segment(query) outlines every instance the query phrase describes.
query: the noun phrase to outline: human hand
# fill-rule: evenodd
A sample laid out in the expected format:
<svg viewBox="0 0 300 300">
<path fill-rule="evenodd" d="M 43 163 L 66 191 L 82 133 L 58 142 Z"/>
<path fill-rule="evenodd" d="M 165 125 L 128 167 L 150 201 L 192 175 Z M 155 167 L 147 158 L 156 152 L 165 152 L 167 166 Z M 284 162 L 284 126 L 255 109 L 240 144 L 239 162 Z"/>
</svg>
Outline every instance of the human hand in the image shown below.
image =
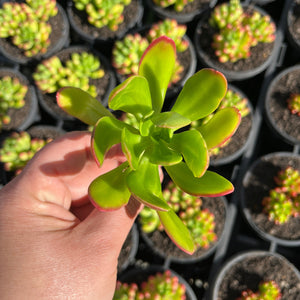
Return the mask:
<svg viewBox="0 0 300 300">
<path fill-rule="evenodd" d="M 94 208 L 88 200 L 87 189 L 91 181 L 98 176 L 116 167 L 125 160 L 120 148 L 115 146 L 110 150 L 101 168 L 97 166 L 90 152 L 90 133 L 74 132 L 66 135 L 45 146 L 28 164 L 22 173 L 2 188 L 0 192 L 0 294 L 2 300 L 11 299 L 96 299 L 101 300 L 112 299 L 115 288 L 118 258 L 119 253 L 129 231 L 140 208 L 138 202 L 131 198 L 127 206 L 115 211 L 107 212 L 101 212 Z"/>
</svg>

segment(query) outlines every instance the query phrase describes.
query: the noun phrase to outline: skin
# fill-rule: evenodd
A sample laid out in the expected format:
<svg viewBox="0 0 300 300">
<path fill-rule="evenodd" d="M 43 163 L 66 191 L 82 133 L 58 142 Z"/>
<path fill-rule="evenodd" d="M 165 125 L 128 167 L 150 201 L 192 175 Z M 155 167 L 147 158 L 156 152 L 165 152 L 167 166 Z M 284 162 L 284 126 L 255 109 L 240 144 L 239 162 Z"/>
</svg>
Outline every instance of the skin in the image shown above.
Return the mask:
<svg viewBox="0 0 300 300">
<path fill-rule="evenodd" d="M 118 255 L 134 220 L 141 208 L 136 200 L 131 199 L 127 206 L 115 211 L 107 212 L 101 212 L 94 208 L 88 199 L 87 190 L 89 183 L 98 176 L 114 168 L 124 161 L 120 147 L 114 146 L 107 155 L 101 169 L 97 166 L 90 152 L 90 134 L 82 132 L 72 132 L 52 142 L 39 151 L 20 174 L 1 189 L 0 194 L 0 291 L 1 299 L 99 299 L 104 300 L 112 299 L 115 288 L 117 269 Z"/>
</svg>

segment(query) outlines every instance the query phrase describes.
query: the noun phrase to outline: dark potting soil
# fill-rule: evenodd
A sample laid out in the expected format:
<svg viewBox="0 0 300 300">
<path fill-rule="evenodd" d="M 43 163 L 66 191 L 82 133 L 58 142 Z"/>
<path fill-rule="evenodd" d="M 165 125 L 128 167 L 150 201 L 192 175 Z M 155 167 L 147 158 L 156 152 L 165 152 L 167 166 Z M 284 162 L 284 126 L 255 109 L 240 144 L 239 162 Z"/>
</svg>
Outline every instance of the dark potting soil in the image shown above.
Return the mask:
<svg viewBox="0 0 300 300">
<path fill-rule="evenodd" d="M 118 29 L 115 31 L 110 30 L 107 26 L 101 27 L 103 28 L 98 28 L 90 24 L 87 20 L 87 15 L 85 11 L 81 11 L 76 9 L 73 5 L 69 11 L 70 13 L 75 25 L 79 28 L 86 34 L 93 37 L 93 38 L 98 39 L 105 40 L 110 38 L 114 38 L 117 36 L 122 35 L 123 31 L 124 33 L 128 27 L 128 24 L 131 24 L 133 19 L 134 21 L 137 17 L 138 11 L 139 10 L 138 5 L 138 0 L 132 0 L 128 6 L 125 6 L 123 13 L 124 17 L 124 21 L 118 25 Z"/>
<path fill-rule="evenodd" d="M 28 132 L 32 138 L 48 139 L 49 138 L 54 140 L 55 139 L 63 135 L 65 133 L 59 129 L 55 127 L 50 126 L 46 126 L 40 125 L 42 126 L 34 126 L 28 129 Z"/>
<path fill-rule="evenodd" d="M 219 289 L 217 300 L 231 300 L 236 299 L 241 296 L 241 292 L 244 290 L 250 289 L 254 292 L 258 292 L 258 285 L 263 281 L 269 281 L 274 280 L 280 288 L 282 295 L 282 300 L 291 300 L 300 299 L 300 281 L 291 267 L 286 261 L 276 256 L 265 254 L 267 255 L 251 256 L 237 262 L 226 272 Z"/>
<path fill-rule="evenodd" d="M 252 171 L 247 181 L 243 183 L 245 201 L 245 205 L 248 210 L 255 225 L 263 231 L 271 235 L 287 240 L 295 240 L 300 239 L 300 217 L 291 217 L 289 221 L 285 224 L 277 225 L 272 221 L 269 220 L 267 215 L 263 211 L 262 201 L 264 197 L 269 195 L 270 190 L 276 187 L 276 184 L 273 177 L 276 176 L 279 171 L 284 169 L 288 166 L 291 166 L 299 171 L 300 171 L 300 157 L 281 156 L 277 155 L 268 158 L 262 157 L 259 162 Z"/>
<path fill-rule="evenodd" d="M 291 113 L 287 105 L 287 100 L 291 94 L 300 94 L 300 85 L 299 81 L 300 75 L 300 69 L 296 69 L 298 70 L 293 70 L 282 77 L 273 85 L 273 90 L 270 92 L 266 109 L 269 110 L 271 117 L 278 128 L 280 132 L 285 133 L 300 142 L 300 116 Z"/>
<path fill-rule="evenodd" d="M 47 47 L 47 52 L 50 52 L 56 45 L 61 38 L 62 26 L 63 28 L 64 21 L 63 17 L 59 9 L 58 12 L 55 16 L 51 17 L 48 21 L 51 26 L 52 30 L 50 36 L 49 35 L 50 40 L 50 44 L 48 48 Z M 10 40 L 11 39 L 6 39 L 0 38 L 0 45 L 4 50 L 6 52 L 10 54 L 18 59 L 22 59 L 27 57 L 23 54 L 23 51 L 13 44 Z M 41 59 L 41 55 L 37 55 L 33 57 L 36 59 Z"/>
<path fill-rule="evenodd" d="M 20 125 L 23 124 L 30 114 L 30 109 L 32 108 L 33 96 L 30 88 L 29 88 L 25 96 L 25 102 L 24 106 L 19 109 L 10 108 L 8 111 L 8 114 L 11 119 L 10 123 L 8 124 L 3 124 L 2 128 L 5 130 L 10 130 L 19 128 Z M 21 84 L 29 86 L 29 82 L 26 80 L 17 76 L 13 71 L 11 72 L 6 69 L 4 72 L 4 70 L 0 70 L 0 78 L 2 78 L 5 76 L 9 76 L 13 78 L 18 78 Z"/>
<path fill-rule="evenodd" d="M 192 258 L 192 259 L 200 257 L 203 255 L 213 247 L 214 247 L 217 242 L 222 234 L 225 225 L 226 215 L 226 208 L 223 201 L 219 198 L 209 198 L 205 197 L 201 199 L 203 201 L 202 205 L 202 209 L 207 209 L 215 215 L 215 232 L 218 238 L 218 240 L 212 243 L 211 244 L 208 249 L 200 248 L 192 255 L 187 254 L 178 248 L 171 240 L 164 231 L 157 230 L 152 233 L 147 235 L 153 244 L 155 248 L 159 249 L 160 253 L 164 253 L 165 257 L 184 258 Z"/>
<path fill-rule="evenodd" d="M 295 5 L 293 10 L 290 16 L 291 16 L 289 30 L 294 39 L 300 43 L 300 0 L 294 0 Z"/>
</svg>

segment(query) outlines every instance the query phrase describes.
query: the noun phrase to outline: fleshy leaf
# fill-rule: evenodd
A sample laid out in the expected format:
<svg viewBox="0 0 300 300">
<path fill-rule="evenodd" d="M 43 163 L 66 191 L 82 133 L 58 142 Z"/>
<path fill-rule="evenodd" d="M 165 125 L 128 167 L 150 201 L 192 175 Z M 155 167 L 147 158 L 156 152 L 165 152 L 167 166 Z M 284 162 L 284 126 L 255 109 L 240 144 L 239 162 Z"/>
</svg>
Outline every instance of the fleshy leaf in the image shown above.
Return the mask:
<svg viewBox="0 0 300 300">
<path fill-rule="evenodd" d="M 231 182 L 226 179 L 220 175 L 214 172 L 210 171 L 206 171 L 204 175 L 200 178 L 194 177 L 192 173 L 184 162 L 179 163 L 179 164 L 171 166 L 166 166 L 165 168 L 168 173 L 175 184 L 179 186 L 182 190 L 189 194 L 197 196 L 202 196 L 213 197 L 225 195 L 233 192 L 234 188 Z"/>
<path fill-rule="evenodd" d="M 176 56 L 176 48 L 175 44 L 173 40 L 165 36 L 161 36 L 152 42 L 145 51 L 140 61 L 138 74 L 145 77 L 147 79 L 149 86 L 152 100 L 152 104 L 153 110 L 157 113 L 161 111 L 163 104 L 165 96 L 169 83 L 174 71 L 175 62 Z"/>
<path fill-rule="evenodd" d="M 162 211 L 157 211 L 158 214 L 161 222 L 163 225 L 164 229 L 173 242 L 181 249 L 187 253 L 189 254 L 193 254 L 195 250 L 195 245 L 190 233 L 187 228 L 173 210 L 170 210 L 166 212 Z"/>
<path fill-rule="evenodd" d="M 220 102 L 225 95 L 227 88 L 227 83 L 226 79 L 223 74 L 219 72 L 212 69 L 202 69 L 195 74 L 187 80 L 176 101 L 174 105 L 171 110 L 180 114 L 188 118 L 193 121 L 203 118 L 211 113 L 219 106 Z"/>
<path fill-rule="evenodd" d="M 114 210 L 119 208 L 127 204 L 131 194 L 126 184 L 126 176 L 129 170 L 128 166 L 128 162 L 125 162 L 118 167 L 96 178 L 90 185 L 88 190 L 90 199 L 94 204 L 97 207 L 101 210 Z"/>
<path fill-rule="evenodd" d="M 187 166 L 192 172 L 195 177 L 201 177 L 205 172 L 208 167 L 209 163 L 209 156 L 206 144 L 203 138 L 199 132 L 195 130 L 190 130 L 175 134 L 174 133 L 172 140 L 172 145 L 174 145 L 175 149 L 179 151 L 183 156 Z"/>
<path fill-rule="evenodd" d="M 232 107 L 228 107 L 220 110 L 216 112 L 212 118 L 205 124 L 197 128 L 202 135 L 206 142 L 207 146 L 209 149 L 220 146 L 232 136 L 235 132 L 239 125 L 241 120 L 241 116 L 237 108 Z"/>
<path fill-rule="evenodd" d="M 152 121 L 156 126 L 164 128 L 170 128 L 174 130 L 174 131 L 185 126 L 189 125 L 191 122 L 188 118 L 184 117 L 179 114 L 178 113 L 169 111 L 170 112 L 163 112 L 157 115 L 153 116 Z"/>
<path fill-rule="evenodd" d="M 108 104 L 111 109 L 116 110 L 121 110 L 130 113 L 139 117 L 148 115 L 152 110 L 152 103 L 151 96 L 147 80 L 141 76 L 131 76 L 122 83 L 115 88 L 113 90 L 110 95 Z"/>
<path fill-rule="evenodd" d="M 84 91 L 79 88 L 71 87 L 64 87 L 58 91 L 56 96 L 59 107 L 69 114 L 77 118 L 83 122 L 89 125 L 95 125 L 99 119 L 105 116 L 113 116 L 110 111 L 105 108 L 98 100 L 93 97 L 88 93 Z"/>
<path fill-rule="evenodd" d="M 166 211 L 170 209 L 170 208 L 164 199 L 162 195 L 160 179 L 159 175 L 158 166 L 150 163 L 147 159 L 143 158 L 141 161 L 137 170 L 130 172 L 127 177 L 127 185 L 130 191 L 136 199 L 153 209 Z"/>
</svg>

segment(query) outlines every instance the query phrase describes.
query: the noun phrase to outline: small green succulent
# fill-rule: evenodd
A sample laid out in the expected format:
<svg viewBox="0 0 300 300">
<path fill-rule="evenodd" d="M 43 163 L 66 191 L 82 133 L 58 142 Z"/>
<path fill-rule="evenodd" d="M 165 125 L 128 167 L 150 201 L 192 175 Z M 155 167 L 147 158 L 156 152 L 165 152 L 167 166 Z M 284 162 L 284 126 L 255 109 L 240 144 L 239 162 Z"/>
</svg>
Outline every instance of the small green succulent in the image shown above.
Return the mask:
<svg viewBox="0 0 300 300">
<path fill-rule="evenodd" d="M 37 152 L 48 143 L 52 140 L 50 139 L 40 139 L 36 138 L 32 139 L 28 132 L 24 131 L 19 133 L 15 132 L 5 139 L 2 146 L 0 150 L 0 160 L 4 165 L 4 170 L 11 172 L 15 172 L 16 175 L 19 174 L 33 156 Z"/>
<path fill-rule="evenodd" d="M 91 147 L 94 158 L 98 164 L 102 165 L 107 151 L 115 144 L 121 144 L 123 152 L 127 160 L 115 169 L 96 178 L 89 186 L 89 198 L 94 205 L 101 210 L 115 210 L 127 204 L 131 196 L 147 206 L 155 209 L 165 230 L 176 245 L 188 253 L 193 253 L 196 248 L 187 228 L 163 198 L 158 167 L 162 166 L 176 185 L 186 193 L 198 196 L 219 196 L 233 192 L 233 186 L 227 179 L 212 171 L 207 170 L 209 163 L 208 149 L 216 147 L 233 134 L 240 122 L 240 114 L 236 108 L 226 108 L 218 111 L 210 121 L 196 130 L 177 131 L 181 128 L 185 128 L 193 121 L 203 118 L 213 112 L 218 106 L 226 91 L 227 85 L 226 79 L 220 72 L 210 69 L 202 69 L 187 80 L 170 112 L 161 112 L 169 83 L 173 73 L 176 57 L 176 46 L 172 39 L 162 36 L 151 43 L 144 53 L 140 62 L 138 74 L 130 77 L 115 88 L 109 96 L 108 106 L 111 110 L 124 112 L 133 114 L 138 124 L 138 129 L 118 119 L 98 101 L 90 95 L 80 89 L 72 87 L 65 87 L 58 91 L 57 98 L 58 105 L 69 114 L 94 127 Z"/>
<path fill-rule="evenodd" d="M 287 101 L 289 110 L 290 110 L 292 114 L 296 114 L 296 115 L 300 116 L 300 94 L 291 94 Z"/>
<path fill-rule="evenodd" d="M 38 65 L 33 75 L 35 82 L 39 89 L 45 93 L 53 93 L 57 91 L 62 87 L 67 86 L 71 86 L 80 88 L 88 92 L 95 97 L 97 96 L 96 87 L 90 83 L 90 79 L 98 79 L 104 77 L 104 71 L 100 67 L 100 60 L 92 54 L 87 52 L 77 53 L 76 52 L 71 54 L 71 58 L 63 64 L 57 56 L 54 56 L 44 61 Z"/>
<path fill-rule="evenodd" d="M 164 8 L 166 7 L 173 6 L 174 10 L 178 12 L 182 11 L 187 4 L 194 1 L 195 0 L 153 0 L 154 3 L 159 6 Z"/>
<path fill-rule="evenodd" d="M 49 18 L 55 16 L 57 13 L 56 0 L 40 0 L 36 1 L 30 0 L 26 0 L 26 3 L 5 2 L 0 10 L 0 21 L 1 25 L 0 30 L 0 38 L 10 38 L 13 44 L 22 50 L 25 56 L 30 57 L 40 54 L 46 53 L 50 43 L 49 37 L 52 30 L 50 25 L 48 22 Z"/>
<path fill-rule="evenodd" d="M 19 79 L 8 76 L 5 76 L 0 79 L 0 130 L 4 124 L 10 124 L 11 120 L 8 114 L 8 110 L 11 108 L 17 109 L 22 108 L 25 104 L 25 97 L 28 90 L 28 86 L 20 83 Z"/>
<path fill-rule="evenodd" d="M 250 290 L 246 290 L 242 292 L 242 296 L 236 299 L 237 300 L 280 300 L 282 296 L 281 292 L 279 287 L 275 281 L 266 281 L 259 284 L 258 290 L 255 294 L 254 292 Z"/>
<path fill-rule="evenodd" d="M 108 0 L 110 1 L 104 0 L 73 0 L 75 7 L 79 10 L 84 10 L 87 14 L 87 18 L 89 23 L 98 28 L 103 28 L 101 27 L 107 26 L 110 30 L 115 31 L 118 29 L 119 25 L 123 22 L 124 18 L 123 14 L 124 8 L 130 4 L 132 0 Z"/>
<path fill-rule="evenodd" d="M 140 289 L 136 283 L 126 284 L 128 283 L 122 283 L 118 281 L 115 293 L 113 300 L 141 300 L 150 299 L 157 300 L 161 299 L 168 300 L 182 300 L 186 299 L 186 289 L 184 284 L 180 283 L 178 277 L 174 275 L 168 270 L 167 270 L 162 273 L 157 273 L 149 277 L 146 281 L 141 284 Z"/>
</svg>

